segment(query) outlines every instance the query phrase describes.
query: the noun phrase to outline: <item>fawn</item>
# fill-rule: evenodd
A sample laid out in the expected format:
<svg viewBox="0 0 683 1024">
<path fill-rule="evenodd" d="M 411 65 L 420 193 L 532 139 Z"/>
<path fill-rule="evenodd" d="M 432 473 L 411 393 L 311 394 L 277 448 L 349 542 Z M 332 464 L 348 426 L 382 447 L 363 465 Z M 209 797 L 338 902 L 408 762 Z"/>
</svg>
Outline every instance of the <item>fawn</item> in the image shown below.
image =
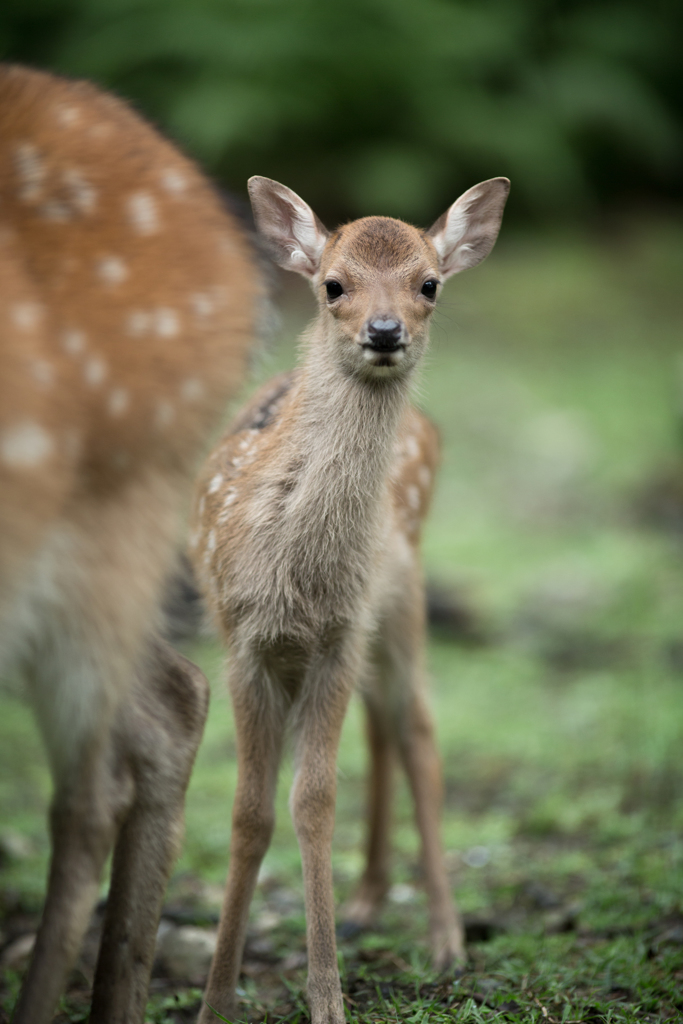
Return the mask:
<svg viewBox="0 0 683 1024">
<path fill-rule="evenodd" d="M 0 667 L 21 666 L 49 756 L 55 790 L 51 812 L 52 856 L 45 907 L 30 968 L 15 1011 L 14 1024 L 47 1024 L 81 945 L 108 852 L 115 846 L 111 886 L 94 986 L 91 1022 L 134 1024 L 142 1021 L 164 885 L 181 836 L 184 792 L 204 724 L 208 694 L 203 674 L 158 637 L 160 597 L 174 560 L 192 475 L 242 371 L 261 291 L 248 240 L 193 164 L 121 102 L 91 86 L 18 67 L 0 68 Z"/>
<path fill-rule="evenodd" d="M 439 838 L 440 770 L 423 685 L 424 597 L 417 551 L 421 522 L 428 506 L 438 454 L 436 429 L 409 404 L 411 382 L 428 342 L 428 325 L 443 280 L 480 262 L 494 246 L 509 188 L 508 179 L 498 177 L 469 189 L 426 233 L 390 217 L 368 217 L 329 233 L 306 203 L 289 189 L 269 179 L 254 176 L 248 183 L 257 224 L 279 265 L 310 278 L 320 311 L 305 337 L 305 357 L 301 368 L 270 383 L 254 398 L 210 456 L 198 483 L 190 540 L 194 564 L 213 613 L 231 650 L 230 681 L 237 735 L 238 782 L 233 811 L 229 871 L 217 950 L 208 983 L 207 1004 L 232 1018 L 249 907 L 260 864 L 272 836 L 274 791 L 286 727 L 294 733 L 296 769 L 290 804 L 302 856 L 308 945 L 308 994 L 313 1024 L 342 1024 L 344 1015 L 336 952 L 331 862 L 337 747 L 347 703 L 357 681 L 366 704 L 371 757 L 370 818 L 367 868 L 349 910 L 349 920 L 361 926 L 371 920 L 388 888 L 388 831 L 392 757 L 398 752 L 413 792 L 429 901 L 431 949 L 438 968 L 463 956 L 463 932 L 450 895 Z M 205 1024 L 214 1019 L 206 1006 L 199 1017 Z"/>
</svg>

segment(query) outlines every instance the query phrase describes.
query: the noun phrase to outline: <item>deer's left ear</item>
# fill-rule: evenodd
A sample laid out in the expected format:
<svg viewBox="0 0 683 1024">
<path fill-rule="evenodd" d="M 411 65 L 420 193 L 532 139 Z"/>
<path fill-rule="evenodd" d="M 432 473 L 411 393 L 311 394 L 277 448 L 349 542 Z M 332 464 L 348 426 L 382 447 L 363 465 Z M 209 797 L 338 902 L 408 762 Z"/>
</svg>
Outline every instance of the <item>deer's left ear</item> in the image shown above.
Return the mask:
<svg viewBox="0 0 683 1024">
<path fill-rule="evenodd" d="M 485 181 L 469 189 L 437 220 L 427 233 L 437 250 L 440 272 L 445 279 L 461 271 L 475 266 L 489 254 L 498 236 L 505 204 L 510 188 L 510 180 L 500 177 Z"/>
</svg>

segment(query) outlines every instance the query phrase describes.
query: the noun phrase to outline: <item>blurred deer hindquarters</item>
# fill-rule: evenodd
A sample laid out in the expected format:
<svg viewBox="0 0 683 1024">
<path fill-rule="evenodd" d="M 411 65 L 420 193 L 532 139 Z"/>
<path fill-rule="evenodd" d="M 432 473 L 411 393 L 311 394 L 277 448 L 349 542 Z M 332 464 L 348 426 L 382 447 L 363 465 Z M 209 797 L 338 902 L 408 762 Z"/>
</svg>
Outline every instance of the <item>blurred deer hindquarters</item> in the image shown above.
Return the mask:
<svg viewBox="0 0 683 1024">
<path fill-rule="evenodd" d="M 207 684 L 199 671 L 155 636 L 161 592 L 172 565 L 193 472 L 241 374 L 259 288 L 247 241 L 195 167 L 122 103 L 90 86 L 17 67 L 0 68 L 0 664 L 24 668 L 52 770 L 55 792 L 51 812 L 52 856 L 46 903 L 30 968 L 14 1015 L 15 1024 L 49 1022 L 89 921 L 106 856 L 115 845 L 112 877 L 90 1021 L 135 1024 L 142 1021 L 163 890 L 181 834 L 183 797 L 207 708 Z"/>
<path fill-rule="evenodd" d="M 207 1003 L 232 1018 L 250 900 L 273 829 L 273 799 L 286 726 L 292 726 L 297 769 L 290 804 L 302 856 L 308 940 L 308 992 L 313 1024 L 345 1020 L 336 957 L 331 861 L 337 745 L 350 692 L 358 682 L 366 705 L 371 759 L 368 858 L 364 875 L 348 913 L 357 926 L 370 922 L 388 888 L 389 802 L 393 753 L 400 757 L 412 788 L 430 908 L 430 937 L 435 965 L 442 967 L 463 955 L 463 932 L 451 898 L 439 840 L 440 772 L 423 682 L 424 598 L 417 547 L 438 457 L 437 432 L 410 404 L 411 382 L 428 342 L 428 326 L 442 282 L 454 273 L 476 265 L 490 252 L 498 232 L 510 182 L 500 177 L 470 188 L 427 233 L 388 217 L 366 217 L 330 234 L 300 197 L 275 181 L 255 176 L 249 184 L 256 221 L 279 265 L 310 278 L 320 310 L 306 337 L 303 366 L 267 385 L 241 414 L 208 460 L 199 484 L 191 536 L 195 566 L 211 608 L 231 648 L 230 683 L 236 721 L 239 774 L 234 806 L 229 872 L 218 945 L 208 985 Z M 206 1008 L 200 1020 L 214 1019 Z"/>
</svg>

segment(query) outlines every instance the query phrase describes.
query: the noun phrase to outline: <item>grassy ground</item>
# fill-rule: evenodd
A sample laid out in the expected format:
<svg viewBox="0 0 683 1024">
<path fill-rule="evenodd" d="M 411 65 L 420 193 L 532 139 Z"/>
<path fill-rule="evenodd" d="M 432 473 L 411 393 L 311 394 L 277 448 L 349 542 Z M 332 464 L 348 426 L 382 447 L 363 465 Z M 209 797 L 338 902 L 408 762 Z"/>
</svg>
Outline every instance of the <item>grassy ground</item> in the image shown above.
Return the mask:
<svg viewBox="0 0 683 1024">
<path fill-rule="evenodd" d="M 405 786 L 398 789 L 395 819 L 395 884 L 379 928 L 339 947 L 350 1021 L 481 1021 L 497 1014 L 519 1021 L 665 1021 L 683 1017 L 683 650 L 683 473 L 680 430 L 683 226 L 634 223 L 604 240 L 594 238 L 504 239 L 487 265 L 449 285 L 435 322 L 433 351 L 420 388 L 420 401 L 440 424 L 444 440 L 442 479 L 424 546 L 428 575 L 464 595 L 488 642 L 471 648 L 434 638 L 429 648 L 433 698 L 446 782 L 444 838 L 453 885 L 468 924 L 470 961 L 459 979 L 432 976 L 423 942 L 426 930 L 415 835 Z M 251 1018 L 305 1020 L 304 926 L 298 853 L 286 806 L 291 767 L 284 766 L 279 792 L 277 830 L 255 901 L 243 980 L 244 1005 Z M 4 837 L 0 899 L 5 943 L 33 926 L 43 889 L 47 849 L 44 812 L 49 790 L 45 764 L 28 711 L 10 685 L 0 700 L 0 815 Z M 222 683 L 222 654 L 205 640 L 190 650 L 215 684 L 211 715 L 187 802 L 187 842 L 169 893 L 170 914 L 202 923 L 215 914 L 225 873 L 230 801 L 235 781 L 232 723 Z M 361 708 L 352 706 L 342 741 L 334 865 L 339 901 L 347 897 L 362 866 L 364 763 Z M 158 1023 L 193 1019 L 200 990 L 159 977 L 154 982 L 148 1020 Z M 82 1020 L 87 984 L 76 979 L 61 1020 Z M 0 1021 L 7 1019 L 21 968 L 20 961 L 0 988 Z M 286 306 L 285 333 L 291 334 L 303 311 L 296 292 Z M 287 343 L 258 371 L 263 376 L 292 359 Z"/>
</svg>

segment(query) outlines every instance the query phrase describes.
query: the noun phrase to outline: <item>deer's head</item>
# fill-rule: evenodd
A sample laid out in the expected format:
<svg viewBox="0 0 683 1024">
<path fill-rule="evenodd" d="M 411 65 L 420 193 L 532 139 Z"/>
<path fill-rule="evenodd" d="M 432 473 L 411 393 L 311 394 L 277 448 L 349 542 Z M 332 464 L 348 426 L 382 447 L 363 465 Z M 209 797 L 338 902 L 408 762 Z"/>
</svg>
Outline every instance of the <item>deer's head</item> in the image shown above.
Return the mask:
<svg viewBox="0 0 683 1024">
<path fill-rule="evenodd" d="M 324 337 L 332 342 L 336 356 L 347 371 L 373 377 L 402 375 L 414 367 L 426 347 L 430 319 L 443 282 L 454 274 L 477 265 L 489 254 L 497 237 L 510 184 L 507 178 L 494 178 L 468 189 L 426 232 L 389 217 L 369 217 L 354 221 L 330 234 L 309 206 L 290 189 L 272 180 L 259 176 L 249 179 L 249 191 L 257 225 L 278 265 L 308 277 L 316 294 Z"/>
</svg>

